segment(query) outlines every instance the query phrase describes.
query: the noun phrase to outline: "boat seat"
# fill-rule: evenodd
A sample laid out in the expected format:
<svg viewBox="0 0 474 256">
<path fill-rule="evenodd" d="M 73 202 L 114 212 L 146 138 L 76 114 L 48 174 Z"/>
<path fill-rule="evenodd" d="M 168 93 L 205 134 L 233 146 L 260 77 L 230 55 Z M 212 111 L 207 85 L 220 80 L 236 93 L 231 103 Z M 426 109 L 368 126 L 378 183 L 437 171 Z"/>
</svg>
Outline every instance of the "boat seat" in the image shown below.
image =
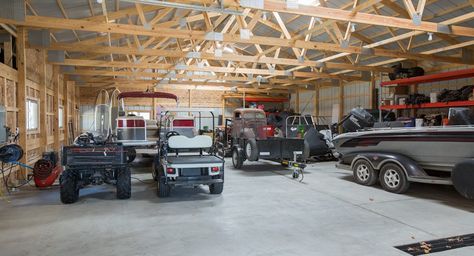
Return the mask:
<svg viewBox="0 0 474 256">
<path fill-rule="evenodd" d="M 189 138 L 185 136 L 181 135 L 177 135 L 175 136 L 171 136 L 168 140 L 168 147 L 172 149 L 195 149 L 210 148 L 212 145 L 212 138 L 209 136 L 203 135 L 199 135 L 192 138 Z"/>
</svg>

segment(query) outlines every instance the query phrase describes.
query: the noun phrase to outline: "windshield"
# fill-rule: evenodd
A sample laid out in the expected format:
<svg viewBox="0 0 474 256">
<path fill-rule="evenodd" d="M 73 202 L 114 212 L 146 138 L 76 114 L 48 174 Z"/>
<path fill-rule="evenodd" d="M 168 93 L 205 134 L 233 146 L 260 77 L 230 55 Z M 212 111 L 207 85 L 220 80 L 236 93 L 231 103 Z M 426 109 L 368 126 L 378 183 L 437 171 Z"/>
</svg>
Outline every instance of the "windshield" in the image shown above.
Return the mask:
<svg viewBox="0 0 474 256">
<path fill-rule="evenodd" d="M 243 114 L 244 119 L 265 119 L 266 117 L 264 113 L 258 112 L 247 112 Z"/>
</svg>

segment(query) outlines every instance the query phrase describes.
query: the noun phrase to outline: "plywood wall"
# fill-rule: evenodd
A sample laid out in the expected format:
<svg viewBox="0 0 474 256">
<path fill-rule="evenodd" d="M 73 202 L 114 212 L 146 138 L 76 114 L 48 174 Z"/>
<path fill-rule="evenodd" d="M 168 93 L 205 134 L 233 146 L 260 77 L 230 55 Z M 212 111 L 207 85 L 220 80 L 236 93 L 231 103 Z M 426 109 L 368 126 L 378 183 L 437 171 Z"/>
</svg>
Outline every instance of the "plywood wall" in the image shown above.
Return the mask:
<svg viewBox="0 0 474 256">
<path fill-rule="evenodd" d="M 6 125 L 14 131 L 18 125 L 18 108 L 25 107 L 27 98 L 39 102 L 39 128 L 34 130 L 20 131 L 20 136 L 25 136 L 27 143 L 24 149 L 25 155 L 24 162 L 29 165 L 33 165 L 37 160 L 41 158 L 44 151 L 54 150 L 58 151 L 61 145 L 65 144 L 64 139 L 64 127 L 59 132 L 60 138 L 56 132 L 58 131 L 57 118 L 58 111 L 54 107 L 54 102 L 59 99 L 59 105 L 63 105 L 66 102 L 70 102 L 68 106 L 71 109 L 69 118 L 62 118 L 65 120 L 78 120 L 77 116 L 74 116 L 72 109 L 78 107 L 72 105 L 73 100 L 64 100 L 64 77 L 57 72 L 55 74 L 51 65 L 46 64 L 44 51 L 29 49 L 26 50 L 26 75 L 27 79 L 26 84 L 26 97 L 25 102 L 17 103 L 18 75 L 18 71 L 4 64 L 0 63 L 0 104 L 6 106 Z M 9 182 L 15 184 L 20 180 L 25 178 L 26 171 L 18 172 L 18 168 L 12 170 Z M 68 99 L 77 99 L 75 93 L 74 87 L 70 86 L 66 92 Z M 0 189 L 4 190 L 3 183 L 0 183 Z M 61 90 L 54 90 L 57 88 Z"/>
</svg>

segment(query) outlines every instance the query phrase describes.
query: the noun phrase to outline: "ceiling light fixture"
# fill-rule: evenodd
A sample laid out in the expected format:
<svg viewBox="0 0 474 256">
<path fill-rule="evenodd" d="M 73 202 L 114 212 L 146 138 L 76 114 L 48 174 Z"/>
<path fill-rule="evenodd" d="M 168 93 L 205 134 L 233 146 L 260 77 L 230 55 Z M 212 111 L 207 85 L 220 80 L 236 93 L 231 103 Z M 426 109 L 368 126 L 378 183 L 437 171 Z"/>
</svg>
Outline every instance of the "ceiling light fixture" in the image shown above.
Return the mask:
<svg viewBox="0 0 474 256">
<path fill-rule="evenodd" d="M 356 28 L 356 24 L 355 23 L 351 23 L 351 32 L 355 32 Z"/>
<path fill-rule="evenodd" d="M 433 33 L 431 32 L 426 33 L 428 34 L 428 41 L 432 41 L 433 39 Z"/>
</svg>

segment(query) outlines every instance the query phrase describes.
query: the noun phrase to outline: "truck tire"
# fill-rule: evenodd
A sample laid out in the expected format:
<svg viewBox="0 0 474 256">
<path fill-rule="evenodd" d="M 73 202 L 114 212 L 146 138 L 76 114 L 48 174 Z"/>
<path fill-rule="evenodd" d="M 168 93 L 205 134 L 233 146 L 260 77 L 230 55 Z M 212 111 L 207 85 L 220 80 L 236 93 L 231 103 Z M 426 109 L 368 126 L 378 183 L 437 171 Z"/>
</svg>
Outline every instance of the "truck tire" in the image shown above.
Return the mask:
<svg viewBox="0 0 474 256">
<path fill-rule="evenodd" d="M 117 179 L 116 184 L 116 197 L 119 199 L 129 199 L 131 196 L 131 174 L 130 169 L 128 167 L 117 170 L 116 179 Z"/>
<path fill-rule="evenodd" d="M 77 201 L 79 197 L 79 189 L 77 185 L 77 175 L 73 172 L 70 170 L 67 170 L 63 171 L 60 177 L 60 198 L 62 203 L 67 204 L 71 204 Z"/>
<path fill-rule="evenodd" d="M 354 163 L 352 168 L 353 172 L 353 176 L 356 182 L 356 183 L 367 186 L 371 186 L 375 184 L 377 182 L 378 178 L 378 174 L 373 168 L 369 161 L 363 159 L 359 159 Z"/>
<path fill-rule="evenodd" d="M 473 200 L 474 198 L 474 176 L 472 171 L 474 168 L 474 160 L 469 160 L 458 163 L 454 167 L 451 176 L 452 181 L 455 188 L 458 192 L 460 194 L 465 198 Z"/>
<path fill-rule="evenodd" d="M 167 183 L 166 185 L 166 177 L 164 177 L 164 173 L 163 172 L 159 172 L 158 175 L 158 186 L 157 193 L 158 197 L 162 198 L 169 197 L 171 188 Z"/>
<path fill-rule="evenodd" d="M 127 151 L 127 155 L 126 153 L 127 159 L 127 163 L 130 163 L 134 161 L 136 157 L 136 149 L 134 148 L 128 148 Z"/>
<path fill-rule="evenodd" d="M 243 157 L 242 155 L 237 148 L 234 148 L 232 151 L 232 159 L 233 167 L 237 169 L 240 169 L 242 167 L 243 163 Z"/>
<path fill-rule="evenodd" d="M 245 144 L 245 150 L 246 158 L 250 161 L 257 161 L 259 156 L 259 151 L 258 149 L 256 140 L 252 138 L 251 138 L 247 140 Z"/>
<path fill-rule="evenodd" d="M 408 189 L 410 184 L 403 170 L 399 165 L 392 163 L 388 163 L 383 165 L 380 171 L 379 178 L 380 183 L 384 190 L 394 193 L 401 194 L 405 193 Z"/>
<path fill-rule="evenodd" d="M 224 185 L 223 181 L 222 183 L 216 183 L 209 185 L 210 194 L 221 194 L 223 190 Z"/>
</svg>

